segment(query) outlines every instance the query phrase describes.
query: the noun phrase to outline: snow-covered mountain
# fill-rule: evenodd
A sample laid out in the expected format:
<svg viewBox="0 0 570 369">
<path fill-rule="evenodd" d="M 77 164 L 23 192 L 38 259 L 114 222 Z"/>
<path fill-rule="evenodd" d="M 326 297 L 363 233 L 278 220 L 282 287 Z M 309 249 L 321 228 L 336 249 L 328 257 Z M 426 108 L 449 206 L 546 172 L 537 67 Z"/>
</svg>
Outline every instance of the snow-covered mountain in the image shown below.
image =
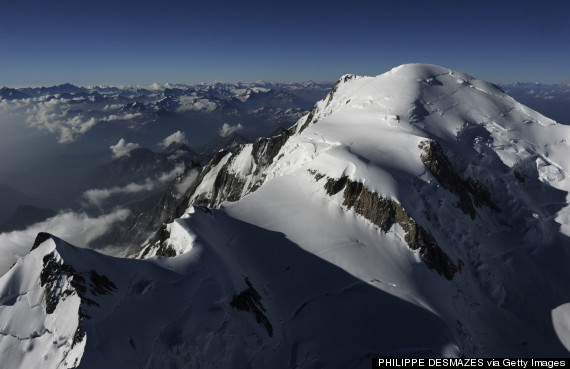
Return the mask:
<svg viewBox="0 0 570 369">
<path fill-rule="evenodd" d="M 568 356 L 570 347 L 570 210 L 568 206 L 570 129 L 518 103 L 497 87 L 464 74 L 432 65 L 408 64 L 376 77 L 343 76 L 328 94 L 290 129 L 231 151 L 221 151 L 198 173 L 187 169 L 188 178 L 196 177 L 174 206 L 167 192 L 169 212 L 162 211 L 157 216 L 164 225 L 155 230 L 147 228 L 147 238 L 137 255 L 140 260 L 113 258 L 74 248 L 50 234 L 40 234 L 33 250 L 0 279 L 0 352 L 15 368 L 47 361 L 50 367 L 163 367 L 219 367 L 369 368 L 370 358 L 380 356 Z"/>
</svg>

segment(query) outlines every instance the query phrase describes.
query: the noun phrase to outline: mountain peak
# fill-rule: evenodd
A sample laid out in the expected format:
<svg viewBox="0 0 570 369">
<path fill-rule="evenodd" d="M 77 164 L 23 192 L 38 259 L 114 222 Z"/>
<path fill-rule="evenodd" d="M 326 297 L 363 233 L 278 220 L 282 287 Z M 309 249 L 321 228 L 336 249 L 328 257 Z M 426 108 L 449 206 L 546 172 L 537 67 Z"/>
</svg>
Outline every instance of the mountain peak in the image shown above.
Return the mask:
<svg viewBox="0 0 570 369">
<path fill-rule="evenodd" d="M 185 143 L 181 142 L 173 142 L 163 150 L 163 153 L 172 154 L 182 151 L 187 152 L 192 154 L 194 153 L 191 148 L 186 145 Z"/>
</svg>

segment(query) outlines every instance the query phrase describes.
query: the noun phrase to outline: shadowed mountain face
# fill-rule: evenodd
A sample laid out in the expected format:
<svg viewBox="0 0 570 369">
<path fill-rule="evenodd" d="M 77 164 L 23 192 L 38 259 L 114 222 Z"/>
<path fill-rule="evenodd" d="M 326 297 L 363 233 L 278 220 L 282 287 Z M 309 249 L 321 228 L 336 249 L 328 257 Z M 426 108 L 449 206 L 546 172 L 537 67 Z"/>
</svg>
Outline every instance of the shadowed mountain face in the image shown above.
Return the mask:
<svg viewBox="0 0 570 369">
<path fill-rule="evenodd" d="M 152 178 L 164 173 L 172 171 L 177 165 L 182 164 L 195 158 L 196 154 L 191 151 L 186 145 L 178 146 L 174 143 L 162 152 L 154 152 L 145 148 L 139 148 L 132 150 L 129 154 L 116 159 L 96 169 L 85 180 L 84 189 L 97 188 L 107 188 L 115 186 L 124 186 L 130 183 L 143 181 L 148 178 Z"/>
<path fill-rule="evenodd" d="M 5 222 L 0 225 L 0 232 L 7 232 L 15 230 L 22 230 L 35 223 L 37 223 L 56 215 L 56 211 L 51 209 L 39 208 L 33 206 L 27 205 L 20 205 L 15 211 L 11 218 Z"/>
<path fill-rule="evenodd" d="M 0 280 L 0 294 L 5 297 L 11 283 L 19 284 L 17 293 L 33 296 L 33 308 L 18 299 L 4 300 L 0 313 L 3 318 L 23 309 L 34 318 L 28 322 L 13 320 L 9 332 L 20 332 L 19 340 L 8 335 L 0 337 L 4 362 L 15 368 L 24 367 L 19 363 L 54 368 L 62 361 L 69 367 L 94 368 L 113 366 L 120 361 L 123 368 L 156 367 L 166 359 L 176 368 L 187 365 L 226 368 L 240 366 L 263 368 L 285 364 L 292 367 L 322 366 L 368 368 L 372 357 L 387 353 L 423 356 L 453 355 L 453 334 L 436 315 L 361 281 L 340 268 L 300 248 L 278 232 L 273 232 L 233 219 L 216 211 L 202 216 L 197 226 L 210 227 L 215 222 L 221 231 L 215 243 L 207 235 L 187 256 L 195 259 L 172 264 L 167 260 L 144 261 L 113 258 L 78 249 L 48 235 L 38 241 L 35 250 Z M 13 348 L 27 346 L 33 338 L 35 349 L 27 352 Z M 24 334 L 34 330 L 38 332 L 39 338 Z M 58 339 L 61 344 L 53 347 L 52 339 Z M 50 351 L 47 357 L 36 353 Z M 25 277 L 17 281 L 17 274 Z M 251 236 L 244 240 L 243 233 Z"/>
<path fill-rule="evenodd" d="M 51 206 L 51 201 L 39 199 L 23 193 L 12 187 L 4 184 L 0 184 L 0 202 L 3 206 L 0 206 L 0 224 L 9 221 L 14 215 L 18 208 L 25 205 L 46 206 Z"/>
<path fill-rule="evenodd" d="M 233 132 L 224 136 L 218 135 L 208 143 L 201 148 L 201 155 L 209 160 L 203 161 L 206 163 L 219 151 L 223 149 L 235 150 L 241 145 L 251 142 L 251 140 L 246 139 L 238 133 Z"/>
</svg>

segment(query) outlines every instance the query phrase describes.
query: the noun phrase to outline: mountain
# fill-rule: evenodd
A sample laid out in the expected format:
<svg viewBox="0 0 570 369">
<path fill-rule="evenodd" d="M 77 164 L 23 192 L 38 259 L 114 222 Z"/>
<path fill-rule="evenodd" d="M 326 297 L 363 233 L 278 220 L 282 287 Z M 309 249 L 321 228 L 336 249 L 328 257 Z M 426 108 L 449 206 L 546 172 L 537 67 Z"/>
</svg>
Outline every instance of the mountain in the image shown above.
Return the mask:
<svg viewBox="0 0 570 369">
<path fill-rule="evenodd" d="M 107 367 L 206 367 L 368 368 L 372 357 L 560 357 L 569 355 L 570 257 L 569 150 L 570 127 L 561 125 L 522 105 L 494 85 L 455 71 L 431 65 L 405 64 L 377 77 L 343 76 L 324 99 L 288 130 L 241 146 L 237 151 L 221 151 L 199 172 L 188 170 L 176 180 L 181 184 L 188 178 L 193 182 L 157 216 L 163 224 L 144 242 L 135 259 L 114 258 L 75 248 L 47 233 L 39 234 L 32 251 L 0 279 L 0 352 L 11 367 L 57 366 L 90 368 Z M 146 228 L 153 219 L 146 219 L 140 226 Z"/>
<path fill-rule="evenodd" d="M 236 132 L 232 132 L 224 136 L 220 135 L 216 136 L 209 142 L 201 148 L 201 154 L 204 158 L 208 158 L 206 162 L 210 160 L 218 151 L 225 149 L 232 151 L 236 149 L 241 145 L 252 142 Z"/>
<path fill-rule="evenodd" d="M 44 208 L 40 208 L 29 205 L 20 205 L 15 211 L 11 218 L 5 222 L 0 224 L 0 232 L 7 232 L 15 230 L 22 230 L 31 225 L 45 220 L 48 218 L 55 216 L 57 212 L 51 209 Z"/>
<path fill-rule="evenodd" d="M 12 100 L 13 99 L 22 99 L 29 98 L 29 96 L 25 93 L 13 88 L 2 87 L 1 89 L 0 87 L 0 99 Z"/>
<path fill-rule="evenodd" d="M 454 71 L 427 65 L 404 65 L 376 78 L 345 75 L 325 98 L 290 130 L 272 138 L 260 139 L 236 153 L 228 153 L 214 166 L 206 167 L 184 197 L 177 213 L 172 214 L 164 231 L 157 233 L 140 255 L 175 255 L 187 250 L 179 237 L 169 238 L 169 228 L 182 221 L 192 232 L 191 238 L 207 243 L 216 243 L 214 236 L 193 226 L 195 215 L 188 215 L 196 205 L 210 207 L 214 218 L 227 217 L 283 234 L 300 247 L 393 295 L 419 304 L 441 316 L 456 334 L 455 343 L 466 356 L 537 355 L 568 354 L 557 336 L 560 328 L 552 329 L 551 311 L 570 300 L 564 285 L 569 280 L 568 171 L 569 129 L 523 106 L 495 86 Z M 233 238 L 247 240 L 249 236 L 234 230 Z"/>
<path fill-rule="evenodd" d="M 92 212 L 108 212 L 117 207 L 125 208 L 135 212 L 139 212 L 159 200 L 165 190 L 169 189 L 169 184 L 185 170 L 186 165 L 194 166 L 193 161 L 200 157 L 183 143 L 173 142 L 161 152 L 154 152 L 145 148 L 136 148 L 91 172 L 83 181 L 82 192 L 78 197 L 82 207 L 88 209 Z M 101 244 L 106 239 L 99 239 L 95 245 Z"/>
<path fill-rule="evenodd" d="M 63 84 L 54 86 L 46 87 L 25 88 L 21 88 L 17 89 L 19 91 L 29 96 L 54 95 L 83 93 L 88 91 L 88 89 L 81 87 L 76 86 L 68 83 Z"/>
<path fill-rule="evenodd" d="M 21 192 L 12 186 L 0 183 L 0 205 L 0 224 L 8 221 L 13 218 L 15 213 L 21 205 L 32 205 L 40 207 L 46 207 L 51 205 L 50 201 L 39 199 Z"/>
<path fill-rule="evenodd" d="M 179 164 L 190 160 L 197 155 L 186 145 L 179 145 L 173 143 L 162 152 L 154 152 L 146 148 L 137 148 L 129 152 L 128 154 L 115 159 L 110 162 L 95 169 L 84 181 L 85 188 L 106 188 L 116 186 L 124 186 L 130 183 L 143 181 L 148 178 L 156 177 L 166 172 L 170 172 Z"/>
<path fill-rule="evenodd" d="M 163 222 L 174 212 L 179 203 L 182 196 L 194 181 L 202 168 L 196 163 L 191 161 L 185 164 L 184 169 L 174 180 L 169 183 L 159 198 L 149 204 L 141 211 L 132 213 L 118 228 L 107 237 L 99 242 L 102 244 L 121 245 L 121 254 L 126 255 L 134 254 L 140 252 L 140 245 L 144 244 L 158 229 L 162 229 Z"/>
</svg>

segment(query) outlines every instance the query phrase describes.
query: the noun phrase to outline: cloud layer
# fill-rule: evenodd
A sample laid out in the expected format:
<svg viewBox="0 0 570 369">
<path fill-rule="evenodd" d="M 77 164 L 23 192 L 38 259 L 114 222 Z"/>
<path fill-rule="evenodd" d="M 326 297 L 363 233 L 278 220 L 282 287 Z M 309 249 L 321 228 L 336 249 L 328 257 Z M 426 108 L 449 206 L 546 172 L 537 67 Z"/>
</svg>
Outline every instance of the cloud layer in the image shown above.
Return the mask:
<svg viewBox="0 0 570 369">
<path fill-rule="evenodd" d="M 238 124 L 233 126 L 228 124 L 229 123 L 224 123 L 220 130 L 219 131 L 220 136 L 225 137 L 229 136 L 230 135 L 235 132 L 244 128 L 241 124 Z"/>
<path fill-rule="evenodd" d="M 87 247 L 94 240 L 110 231 L 114 224 L 120 221 L 124 221 L 130 213 L 127 209 L 119 209 L 110 213 L 102 215 L 98 217 L 91 217 L 84 213 L 64 212 L 57 215 L 42 222 L 34 224 L 25 230 L 9 232 L 0 234 L 0 276 L 5 274 L 14 263 L 21 257 L 27 254 L 30 250 L 36 237 L 39 232 L 48 232 L 76 246 L 83 247 Z"/>
<path fill-rule="evenodd" d="M 56 135 L 59 143 L 68 143 L 73 142 L 90 130 L 96 125 L 101 122 L 107 122 L 119 120 L 130 120 L 142 116 L 140 112 L 134 113 L 127 113 L 119 115 L 111 114 L 104 116 L 94 116 L 90 113 L 86 113 L 81 110 L 82 103 L 88 103 L 90 99 L 83 97 L 64 98 L 59 95 L 46 95 L 40 97 L 28 98 L 17 100 L 6 100 L 0 99 L 0 109 L 5 112 L 20 112 L 26 115 L 25 123 L 29 126 L 48 131 Z M 117 105 L 107 105 L 102 109 L 105 111 L 123 106 L 119 104 Z"/>
<path fill-rule="evenodd" d="M 92 206 L 101 207 L 104 201 L 113 196 L 124 194 L 133 194 L 145 191 L 148 192 L 153 190 L 173 180 L 178 175 L 183 172 L 184 168 L 183 164 L 180 164 L 171 171 L 164 173 L 153 179 L 148 178 L 142 183 L 130 183 L 125 186 L 115 186 L 110 188 L 98 189 L 91 189 L 84 192 L 83 197 L 87 202 L 87 206 Z"/>
</svg>

